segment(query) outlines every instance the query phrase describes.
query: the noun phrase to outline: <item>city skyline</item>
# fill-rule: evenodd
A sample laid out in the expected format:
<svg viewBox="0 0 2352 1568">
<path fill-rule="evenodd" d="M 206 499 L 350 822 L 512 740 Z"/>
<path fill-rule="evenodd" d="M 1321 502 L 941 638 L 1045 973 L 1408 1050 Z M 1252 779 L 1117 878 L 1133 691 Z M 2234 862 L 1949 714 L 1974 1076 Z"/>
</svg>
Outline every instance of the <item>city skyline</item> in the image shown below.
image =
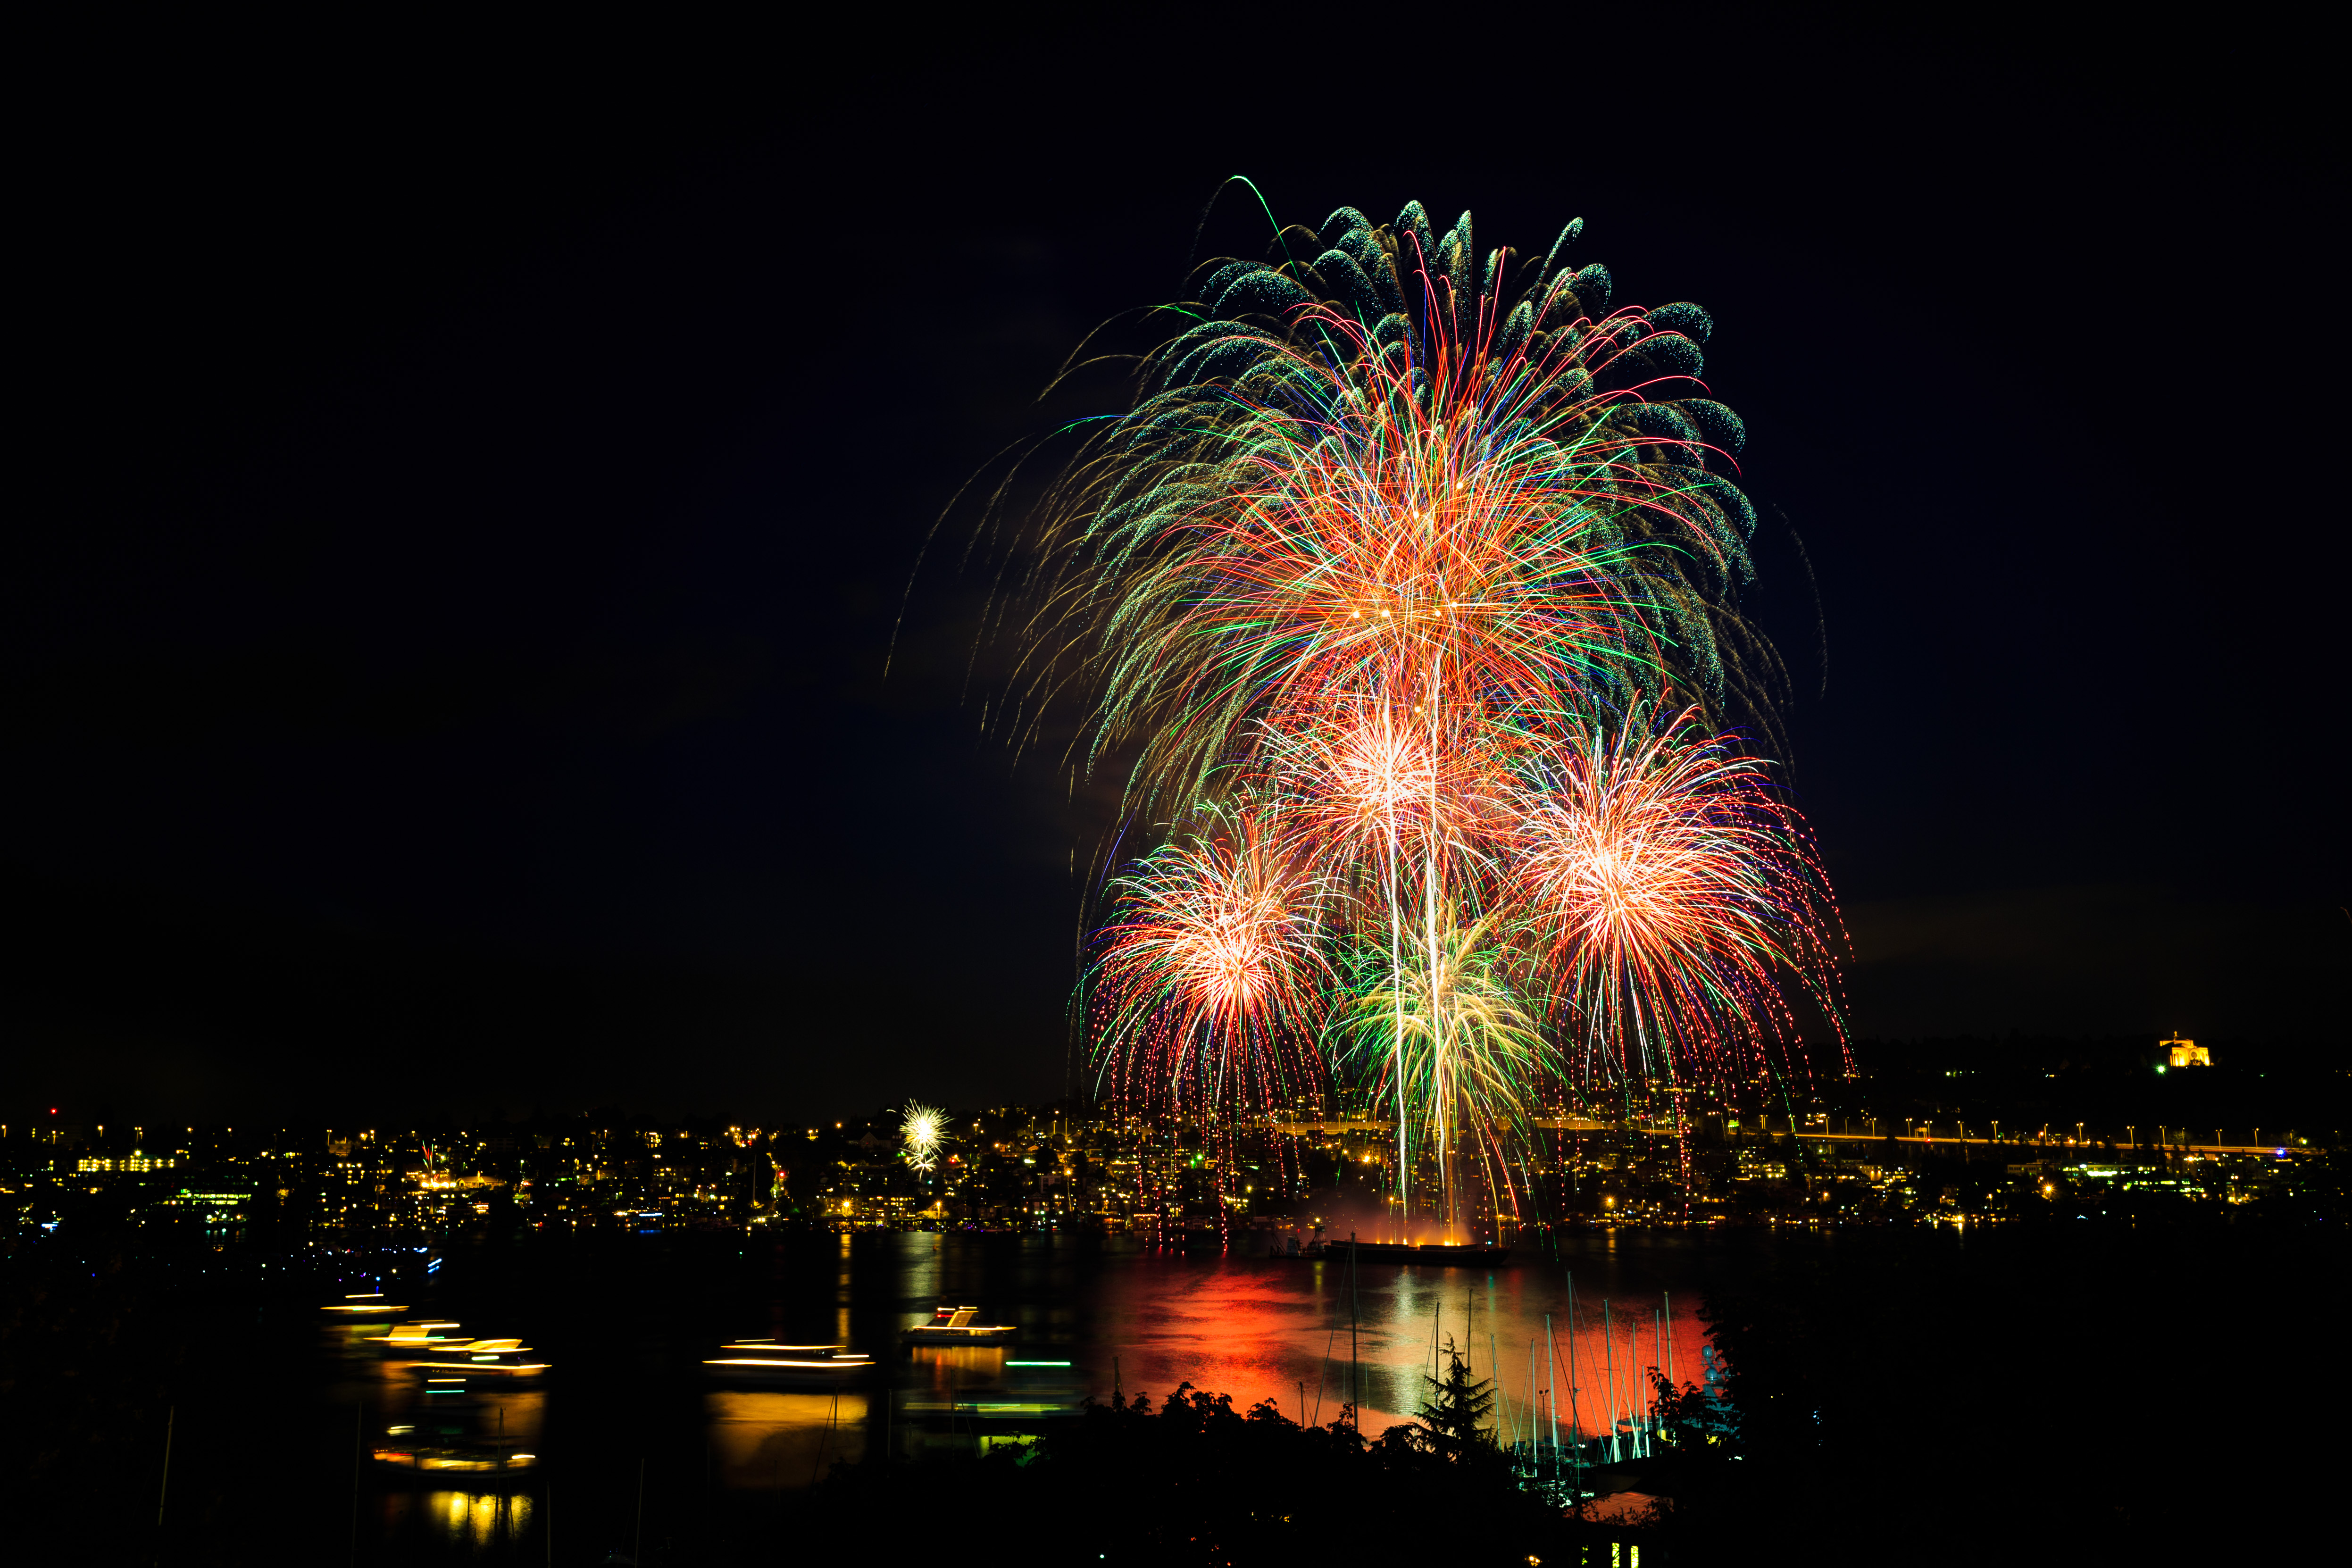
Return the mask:
<svg viewBox="0 0 2352 1568">
<path fill-rule="evenodd" d="M 443 1247 L 492 1237 L 892 1230 L 979 1234 L 1063 1234 L 1247 1257 L 1310 1251 L 1342 1238 L 1436 1240 L 1442 1234 L 1544 1247 L 1580 1232 L 1794 1227 L 1807 1231 L 2049 1224 L 2081 1207 L 2103 1219 L 2179 1221 L 2205 1205 L 2257 1218 L 2298 1213 L 2323 1190 L 2329 1110 L 2292 1090 L 2192 1069 L 2163 1094 L 2157 1051 L 2139 1061 L 2059 1063 L 2070 1082 L 2040 1099 L 2016 1064 L 1971 1087 L 1971 1068 L 1839 1083 L 1781 1110 L 1767 1085 L 1752 1104 L 1678 1116 L 1668 1097 L 1541 1108 L 1519 1188 L 1502 1212 L 1489 1205 L 1444 1225 L 1432 1172 L 1418 1172 L 1412 1204 L 1400 1202 L 1390 1121 L 1376 1104 L 1308 1101 L 1241 1120 L 1154 1117 L 1108 1105 L 932 1107 L 920 1150 L 899 1105 L 832 1121 L 769 1126 L 589 1112 L 432 1126 L 92 1125 L 50 1118 L 0 1126 L 0 1160 L 16 1201 L 17 1247 L 69 1219 L 81 1230 L 115 1226 L 156 1246 L 191 1242 L 378 1250 Z M 2300 1113 L 2320 1121 L 2262 1125 L 2247 1118 Z"/>
</svg>

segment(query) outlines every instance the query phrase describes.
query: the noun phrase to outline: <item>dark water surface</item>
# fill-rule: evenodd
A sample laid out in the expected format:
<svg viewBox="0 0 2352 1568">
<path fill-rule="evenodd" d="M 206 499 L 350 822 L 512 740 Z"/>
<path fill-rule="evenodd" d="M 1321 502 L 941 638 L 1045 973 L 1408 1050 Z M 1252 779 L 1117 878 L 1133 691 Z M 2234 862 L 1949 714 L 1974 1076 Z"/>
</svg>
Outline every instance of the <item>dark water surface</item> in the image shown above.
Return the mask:
<svg viewBox="0 0 2352 1568">
<path fill-rule="evenodd" d="M 1181 1382 L 1325 1424 L 1338 1417 L 1354 1376 L 1370 1433 L 1411 1413 L 1435 1341 L 1452 1337 L 1481 1377 L 1500 1373 L 1499 1423 L 1508 1436 L 1542 1419 L 1543 1397 L 1590 1434 L 1641 1396 L 1634 1370 L 1669 1364 L 1679 1381 L 1701 1380 L 1702 1303 L 1835 1279 L 1804 1306 L 1801 1333 L 1822 1338 L 1794 1361 L 1857 1363 L 1892 1436 L 1946 1419 L 1954 1396 L 1997 1412 L 2020 1435 L 2090 1432 L 2120 1389 L 2177 1430 L 2103 1432 L 2160 1455 L 2250 1416 L 2296 1348 L 2313 1343 L 2334 1289 L 2292 1244 L 2201 1256 L 2154 1237 L 1993 1238 L 1586 1233 L 1488 1270 L 1364 1264 L 1352 1289 L 1345 1264 L 1157 1253 L 1118 1239 L 908 1234 L 539 1238 L 454 1245 L 428 1277 L 423 1257 L 346 1260 L 217 1331 L 199 1359 L 203 1386 L 178 1390 L 171 1515 L 153 1525 L 160 1433 L 139 1432 L 116 1521 L 83 1521 L 91 1538 L 163 1542 L 162 1563 L 788 1563 L 840 1531 L 963 1531 L 971 1521 L 829 1520 L 809 1489 L 837 1461 L 971 1452 L 1020 1428 L 1007 1406 L 1042 1413 L 1120 1390 L 1161 1400 Z M 428 1395 L 421 1375 L 318 1310 L 339 1291 L 368 1289 L 372 1267 L 404 1317 L 454 1319 L 469 1335 L 520 1338 L 552 1368 L 541 1384 Z M 370 1463 L 367 1450 L 436 1403 L 541 1457 L 540 1472 L 507 1488 L 403 1477 Z M 838 1390 L 726 1386 L 703 1366 L 728 1339 L 845 1344 L 876 1358 L 871 1378 Z M 899 1334 L 944 1302 L 1018 1330 L 1003 1348 L 908 1348 Z"/>
<path fill-rule="evenodd" d="M 551 1530 L 557 1561 L 593 1561 L 636 1551 L 641 1466 L 647 1562 L 740 1552 L 763 1506 L 789 1531 L 793 1499 L 837 1461 L 973 1449 L 1014 1426 L 991 1415 L 1008 1407 L 1069 1408 L 1087 1396 L 1165 1395 L 1181 1383 L 1231 1394 L 1237 1407 L 1272 1399 L 1290 1419 L 1336 1420 L 1355 1378 L 1370 1432 L 1410 1417 L 1436 1344 L 1455 1343 L 1483 1377 L 1500 1365 L 1505 1425 L 1522 1429 L 1531 1420 L 1530 1388 L 1594 1432 L 1639 1398 L 1637 1366 L 1667 1365 L 1687 1381 L 1701 1378 L 1700 1297 L 1710 1278 L 1738 1268 L 1758 1244 L 1628 1232 L 1580 1237 L 1555 1258 L 1523 1247 L 1499 1268 L 1447 1268 L 1330 1262 L 1165 1254 L 1113 1239 L 882 1233 L 739 1244 L 718 1237 L 644 1237 L 619 1244 L 492 1248 L 452 1256 L 429 1281 L 398 1274 L 383 1282 L 409 1316 L 445 1316 L 479 1336 L 521 1337 L 552 1366 L 541 1387 L 471 1387 L 455 1402 L 427 1394 L 416 1371 L 362 1342 L 382 1328 L 319 1327 L 315 1398 L 372 1440 L 432 1405 L 463 1408 L 477 1429 L 521 1438 L 542 1458 L 543 1476 L 517 1487 L 404 1484 L 364 1466 L 356 1488 L 362 1561 L 418 1561 L 455 1552 L 543 1561 Z M 875 1375 L 837 1390 L 730 1386 L 712 1382 L 701 1363 L 727 1339 L 843 1344 L 877 1359 Z M 1003 1347 L 905 1347 L 899 1334 L 943 1303 L 980 1307 L 980 1321 L 1017 1328 Z"/>
</svg>

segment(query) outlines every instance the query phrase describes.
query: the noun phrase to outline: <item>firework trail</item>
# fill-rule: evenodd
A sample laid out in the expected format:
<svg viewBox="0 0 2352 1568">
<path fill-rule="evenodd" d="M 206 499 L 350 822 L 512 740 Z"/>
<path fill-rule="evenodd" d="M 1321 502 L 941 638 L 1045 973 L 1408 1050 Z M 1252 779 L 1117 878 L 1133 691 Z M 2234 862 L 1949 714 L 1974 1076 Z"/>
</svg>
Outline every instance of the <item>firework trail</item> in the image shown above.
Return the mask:
<svg viewBox="0 0 2352 1568">
<path fill-rule="evenodd" d="M 1087 989 L 1105 1080 L 1119 1096 L 1166 1110 L 1267 1106 L 1318 1071 L 1297 1041 L 1331 1042 L 1335 1064 L 1394 1106 L 1400 1192 L 1409 1190 L 1416 1144 L 1448 1195 L 1460 1149 L 1499 1169 L 1533 1102 L 1574 1063 L 1585 1079 L 1726 1078 L 1793 1027 L 1783 984 L 1833 1005 L 1829 902 L 1801 823 L 1719 725 L 1734 703 L 1762 714 L 1774 662 L 1734 607 L 1755 514 L 1727 476 L 1745 433 L 1732 411 L 1699 394 L 1708 315 L 1694 304 L 1610 310 L 1607 268 L 1567 262 L 1580 222 L 1540 257 L 1475 252 L 1468 215 L 1440 236 L 1417 203 L 1386 226 L 1343 207 L 1318 231 L 1282 229 L 1266 260 L 1216 263 L 1142 370 L 1134 407 L 1098 426 L 1050 499 L 1031 579 L 1028 723 L 1060 682 L 1090 677 L 1101 694 L 1083 749 L 1131 755 L 1130 810 L 1172 809 L 1193 826 L 1108 886 L 1114 913 L 1097 936 Z"/>
<path fill-rule="evenodd" d="M 1156 1112 L 1164 1122 L 1196 1119 L 1213 1141 L 1221 1233 L 1228 1222 L 1226 1190 L 1234 1162 L 1234 1128 L 1245 1114 L 1272 1112 L 1324 1081 L 1319 1061 L 1305 1043 L 1311 1034 L 1323 962 L 1318 944 L 1318 886 L 1300 872 L 1285 837 L 1262 809 L 1203 807 L 1192 831 L 1158 851 L 1116 887 L 1119 918 L 1102 936 L 1093 986 L 1097 1037 L 1118 1098 Z"/>
<path fill-rule="evenodd" d="M 1267 748 L 1269 774 L 1286 802 L 1302 858 L 1318 866 L 1327 883 L 1356 894 L 1328 906 L 1332 931 L 1347 931 L 1386 963 L 1381 992 L 1391 1013 L 1391 1060 L 1378 1076 L 1394 1103 L 1399 1171 L 1411 1165 L 1414 1074 L 1404 1060 L 1410 1030 L 1407 953 L 1426 975 L 1445 973 L 1444 932 L 1462 894 L 1493 879 L 1482 874 L 1493 860 L 1492 829 L 1503 821 L 1498 804 L 1507 781 L 1496 771 L 1471 710 L 1427 691 L 1409 711 L 1398 693 L 1343 697 L 1314 720 L 1274 739 Z"/>
<path fill-rule="evenodd" d="M 1151 856 L 1115 885 L 1119 917 L 1103 934 L 1093 979 L 1097 1029 L 1119 1094 L 1164 1113 L 1212 1116 L 1225 1110 L 1269 1110 L 1318 1079 L 1315 1062 L 1294 1047 L 1302 1025 L 1311 1034 L 1322 970 L 1314 883 L 1301 875 L 1282 839 L 1256 811 L 1206 807 L 1192 829 Z"/>
<path fill-rule="evenodd" d="M 1637 704 L 1613 731 L 1593 730 L 1543 761 L 1520 803 L 1522 851 L 1514 865 L 1527 941 L 1569 1017 L 1587 1077 L 1750 1076 L 1767 1068 L 1768 1042 L 1795 1033 L 1780 985 L 1793 979 L 1835 1024 L 1833 906 L 1808 834 L 1773 788 L 1762 762 L 1738 753 L 1732 736 L 1707 733 L 1691 709 L 1656 722 Z"/>
<path fill-rule="evenodd" d="M 1350 1044 L 1342 1058 L 1380 1089 L 1392 1090 L 1434 1167 L 1447 1225 L 1454 1222 L 1455 1173 L 1465 1142 L 1484 1168 L 1491 1189 L 1508 1194 L 1511 1142 L 1523 1135 L 1533 1109 L 1531 1089 L 1557 1072 L 1554 1054 L 1537 1020 L 1526 1008 L 1505 977 L 1506 953 L 1490 937 L 1496 917 L 1491 915 L 1465 926 L 1450 917 L 1443 923 L 1434 963 L 1419 951 L 1399 967 L 1375 971 L 1360 990 L 1343 1035 Z"/>
<path fill-rule="evenodd" d="M 1733 491 L 1699 468 L 1648 459 L 1659 444 L 1613 412 L 1650 406 L 1597 392 L 1588 361 L 1625 357 L 1610 331 L 1492 361 L 1441 340 L 1434 370 L 1328 306 L 1312 306 L 1297 318 L 1312 343 L 1283 342 L 1221 320 L 1212 349 L 1255 353 L 1258 362 L 1230 384 L 1181 384 L 1146 400 L 1078 543 L 1097 580 L 1086 606 L 1105 611 L 1097 652 L 1108 677 L 1097 735 L 1144 739 L 1143 778 L 1181 796 L 1197 796 L 1248 733 L 1310 722 L 1342 691 L 1378 693 L 1405 706 L 1466 699 L 1496 714 L 1526 702 L 1555 707 L 1565 694 L 1651 690 L 1668 679 L 1677 657 L 1711 689 L 1721 682 L 1712 616 L 1691 578 L 1696 563 L 1717 578 L 1745 571 L 1744 548 L 1717 496 Z M 1202 369 L 1202 353 L 1173 353 L 1170 378 Z"/>
</svg>

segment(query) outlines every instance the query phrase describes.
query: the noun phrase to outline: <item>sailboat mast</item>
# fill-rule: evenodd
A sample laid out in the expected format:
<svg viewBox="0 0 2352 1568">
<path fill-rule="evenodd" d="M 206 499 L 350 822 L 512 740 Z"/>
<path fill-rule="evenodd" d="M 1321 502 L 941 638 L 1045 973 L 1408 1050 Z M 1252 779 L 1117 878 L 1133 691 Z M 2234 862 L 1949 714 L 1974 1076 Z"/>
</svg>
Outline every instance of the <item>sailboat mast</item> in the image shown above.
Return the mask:
<svg viewBox="0 0 2352 1568">
<path fill-rule="evenodd" d="M 1638 1396 L 1639 1370 L 1638 1316 L 1629 1319 L 1629 1352 L 1628 1375 L 1625 1381 L 1625 1403 L 1630 1429 L 1627 1438 L 1628 1458 L 1642 1458 L 1640 1406 Z"/>
<path fill-rule="evenodd" d="M 1662 1342 L 1669 1344 L 1662 1296 L 1662 1304 L 1655 1317 L 1654 1330 L 1654 1352 L 1657 1351 Z M 1669 1349 L 1665 1355 L 1665 1365 L 1660 1369 L 1660 1374 L 1667 1379 L 1671 1387 L 1671 1356 Z M 1650 1429 L 1654 1438 L 1658 1429 L 1657 1412 L 1653 1408 Z"/>
<path fill-rule="evenodd" d="M 1529 1344 L 1527 1378 L 1529 1394 L 1528 1404 L 1528 1417 L 1526 1436 L 1528 1466 L 1532 1473 L 1537 1464 L 1537 1422 L 1534 1406 L 1538 1394 L 1534 1382 L 1536 1341 L 1531 1337 Z"/>
<path fill-rule="evenodd" d="M 1557 1353 L 1553 1342 L 1550 1313 L 1545 1315 L 1545 1338 L 1547 1355 L 1547 1372 L 1550 1385 L 1549 1409 L 1551 1431 L 1551 1455 L 1555 1482 L 1558 1478 L 1559 1443 L 1557 1412 Z"/>
<path fill-rule="evenodd" d="M 1649 1401 L 1647 1376 L 1638 1351 L 1638 1318 L 1636 1318 L 1636 1343 L 1632 1392 L 1632 1412 L 1639 1439 L 1639 1450 L 1643 1457 L 1648 1457 L 1651 1451 L 1648 1436 Z M 1657 1350 L 1654 1331 L 1651 1353 L 1654 1358 Z"/>
<path fill-rule="evenodd" d="M 1357 1278 L 1359 1264 L 1359 1250 L 1355 1233 L 1351 1232 L 1349 1239 L 1350 1365 L 1349 1392 L 1350 1415 L 1357 1435 L 1360 1437 L 1360 1397 L 1359 1377 Z"/>
<path fill-rule="evenodd" d="M 1670 1292 L 1662 1290 L 1662 1319 L 1665 1347 L 1665 1365 L 1664 1371 L 1671 1383 L 1679 1390 L 1680 1381 L 1675 1370 L 1673 1347 Z"/>
<path fill-rule="evenodd" d="M 1604 1400 L 1608 1417 L 1607 1436 L 1607 1451 L 1612 1464 L 1621 1458 L 1617 1436 L 1618 1405 L 1613 1363 L 1613 1324 L 1609 1299 L 1604 1298 Z"/>
<path fill-rule="evenodd" d="M 1490 1366 L 1492 1370 L 1494 1385 L 1498 1401 L 1503 1406 L 1504 1420 L 1510 1419 L 1507 1391 L 1500 1374 L 1498 1353 L 1496 1337 L 1490 1329 Z"/>
<path fill-rule="evenodd" d="M 1578 1389 L 1575 1379 L 1574 1354 L 1577 1336 L 1576 1300 L 1573 1293 L 1572 1270 L 1566 1274 L 1569 1286 L 1569 1308 L 1570 1352 L 1569 1367 L 1570 1386 L 1571 1415 L 1570 1434 L 1572 1445 L 1574 1485 L 1579 1496 L 1582 1494 L 1580 1415 L 1577 1401 Z"/>
</svg>

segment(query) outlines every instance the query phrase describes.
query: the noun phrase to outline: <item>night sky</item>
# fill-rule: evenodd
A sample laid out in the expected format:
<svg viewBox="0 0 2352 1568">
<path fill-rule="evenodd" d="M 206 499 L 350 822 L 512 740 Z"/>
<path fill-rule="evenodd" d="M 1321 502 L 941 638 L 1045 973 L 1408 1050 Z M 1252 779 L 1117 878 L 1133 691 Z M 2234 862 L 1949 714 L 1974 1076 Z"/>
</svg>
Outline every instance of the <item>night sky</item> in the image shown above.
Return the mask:
<svg viewBox="0 0 2352 1568">
<path fill-rule="evenodd" d="M 1473 17 L 1381 38 L 1319 12 L 1279 31 L 1211 12 L 1129 35 L 998 24 L 967 36 L 743 37 L 121 35 L 56 41 L 16 157 L 17 488 L 0 574 L 7 1115 L 332 1119 L 604 1105 L 765 1117 L 924 1097 L 965 1105 L 1062 1093 L 1086 868 L 1110 825 L 1110 797 L 983 731 L 973 653 L 987 581 L 920 543 L 964 480 L 1067 411 L 1034 399 L 1088 328 L 1176 294 L 1195 255 L 1261 247 L 1265 229 L 1225 176 L 1249 174 L 1283 219 L 1318 225 L 1335 205 L 1475 213 L 1478 243 L 1542 249 L 1574 215 L 1624 303 L 1696 299 L 1715 313 L 1708 381 L 1747 419 L 1762 618 L 1791 666 L 1788 760 L 1848 913 L 1859 1036 L 2189 1034 L 2320 1057 L 2345 1044 L 2344 524 L 2326 216 L 2341 195 L 2308 49 L 2262 27 L 2168 44 L 2023 30 L 1878 31 L 1669 20 L 1618 30 Z"/>
</svg>

